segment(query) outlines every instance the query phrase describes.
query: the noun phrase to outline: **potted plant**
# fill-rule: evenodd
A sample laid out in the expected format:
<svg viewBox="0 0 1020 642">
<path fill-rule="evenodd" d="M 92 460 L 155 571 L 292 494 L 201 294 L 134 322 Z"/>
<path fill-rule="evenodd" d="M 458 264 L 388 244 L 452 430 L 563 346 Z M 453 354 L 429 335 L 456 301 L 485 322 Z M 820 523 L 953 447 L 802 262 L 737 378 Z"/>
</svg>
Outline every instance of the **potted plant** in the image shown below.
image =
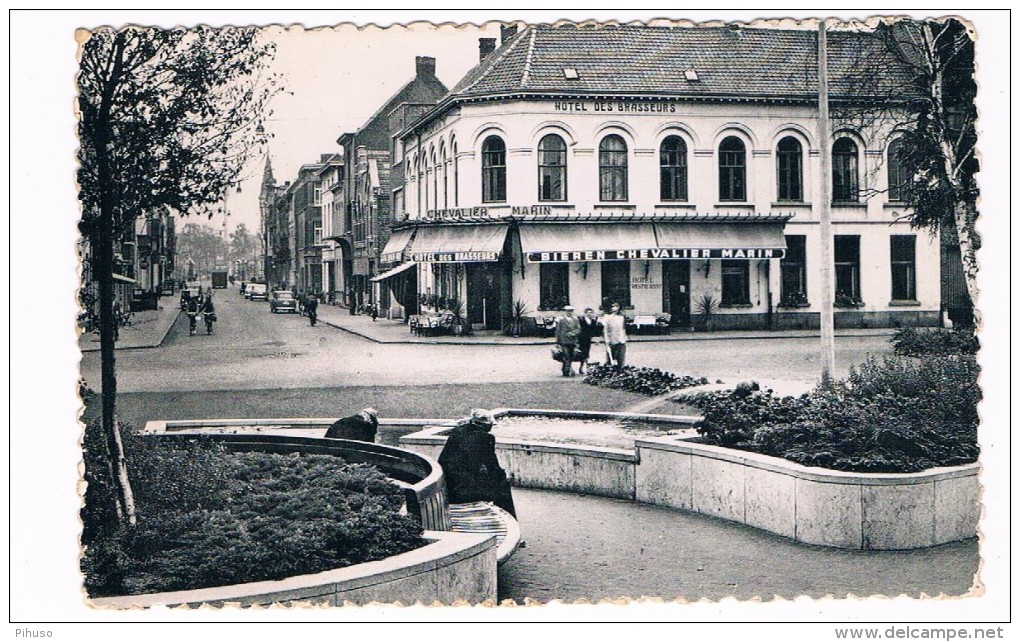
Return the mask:
<svg viewBox="0 0 1020 642">
<path fill-rule="evenodd" d="M 511 310 L 510 320 L 505 333 L 516 338 L 522 335 L 525 318 L 530 312 L 525 301 L 521 299 L 517 299 L 514 303 Z"/>
<path fill-rule="evenodd" d="M 471 331 L 471 327 L 467 317 L 467 312 L 466 303 L 460 298 L 455 296 L 450 298 L 446 305 L 452 317 L 453 329 L 453 335 L 469 335 Z"/>
<path fill-rule="evenodd" d="M 697 327 L 698 331 L 708 331 L 713 329 L 712 316 L 718 308 L 719 302 L 713 294 L 709 293 L 704 293 L 696 300 L 696 310 L 698 314 Z"/>
</svg>

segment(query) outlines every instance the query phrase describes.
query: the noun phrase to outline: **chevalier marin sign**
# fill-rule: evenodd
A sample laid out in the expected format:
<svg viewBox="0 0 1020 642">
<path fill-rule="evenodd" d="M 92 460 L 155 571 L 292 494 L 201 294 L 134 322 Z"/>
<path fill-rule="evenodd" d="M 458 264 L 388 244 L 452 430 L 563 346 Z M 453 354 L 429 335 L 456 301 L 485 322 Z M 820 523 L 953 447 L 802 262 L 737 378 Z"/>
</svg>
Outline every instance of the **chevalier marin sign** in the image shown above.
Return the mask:
<svg viewBox="0 0 1020 642">
<path fill-rule="evenodd" d="M 527 256 L 528 262 L 566 262 L 589 261 L 635 260 L 670 259 L 762 259 L 783 258 L 785 253 L 782 249 L 770 248 L 645 248 L 644 249 L 559 251 L 547 252 L 530 252 Z"/>
</svg>

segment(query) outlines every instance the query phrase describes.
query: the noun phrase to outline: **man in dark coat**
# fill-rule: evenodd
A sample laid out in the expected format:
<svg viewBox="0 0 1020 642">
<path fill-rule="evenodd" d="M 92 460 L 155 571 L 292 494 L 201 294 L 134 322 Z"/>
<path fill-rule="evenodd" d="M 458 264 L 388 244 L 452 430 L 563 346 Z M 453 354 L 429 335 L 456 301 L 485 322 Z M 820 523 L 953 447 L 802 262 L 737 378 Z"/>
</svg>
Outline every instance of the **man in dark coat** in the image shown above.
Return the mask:
<svg viewBox="0 0 1020 642">
<path fill-rule="evenodd" d="M 489 501 L 516 517 L 509 480 L 504 469 L 499 465 L 495 452 L 495 438 L 490 432 L 495 422 L 490 414 L 483 410 L 476 409 L 471 411 L 471 417 L 458 423 L 450 433 L 438 460 L 443 469 L 449 503 L 467 503 L 481 501 Z"/>
<path fill-rule="evenodd" d="M 377 411 L 372 408 L 366 408 L 358 414 L 342 418 L 332 424 L 325 434 L 325 438 L 344 439 L 371 442 L 375 441 L 378 425 Z"/>
</svg>

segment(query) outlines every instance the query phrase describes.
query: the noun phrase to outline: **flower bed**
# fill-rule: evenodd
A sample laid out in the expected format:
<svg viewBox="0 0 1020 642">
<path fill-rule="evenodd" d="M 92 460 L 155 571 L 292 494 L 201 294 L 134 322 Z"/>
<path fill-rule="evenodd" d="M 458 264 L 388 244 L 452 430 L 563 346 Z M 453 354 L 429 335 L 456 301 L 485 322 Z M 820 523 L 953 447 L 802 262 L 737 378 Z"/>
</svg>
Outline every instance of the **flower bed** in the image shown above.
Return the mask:
<svg viewBox="0 0 1020 642">
<path fill-rule="evenodd" d="M 590 385 L 625 390 L 651 396 L 655 396 L 682 389 L 707 384 L 707 379 L 688 376 L 677 376 L 672 373 L 652 368 L 639 368 L 632 366 L 625 366 L 621 368 L 608 364 L 592 363 L 588 367 L 584 382 Z"/>
<path fill-rule="evenodd" d="M 905 473 L 975 462 L 979 451 L 977 443 L 978 368 L 973 357 L 953 355 L 923 359 L 887 358 L 880 363 L 873 359 L 852 370 L 848 378 L 822 387 L 798 398 L 774 396 L 770 391 L 756 391 L 747 386 L 726 392 L 701 393 L 683 401 L 702 410 L 705 418 L 696 426 L 705 443 L 774 456 L 807 465 L 843 471 Z"/>
<path fill-rule="evenodd" d="M 86 474 L 92 494 L 83 510 L 85 555 L 82 564 L 90 597 L 170 591 L 272 580 L 341 568 L 403 553 L 424 545 L 420 521 L 401 513 L 405 493 L 375 468 L 361 464 L 348 464 L 332 456 L 234 452 L 199 439 L 171 447 L 157 440 L 125 435 L 131 464 L 139 523 L 122 529 L 101 510 L 103 488 L 97 476 L 89 472 L 99 466 L 95 437 L 86 429 Z"/>
<path fill-rule="evenodd" d="M 897 355 L 916 357 L 924 357 L 929 355 L 976 354 L 979 349 L 979 343 L 972 328 L 966 328 L 955 330 L 940 329 L 932 330 L 919 330 L 912 328 L 902 328 L 896 331 L 891 340 Z"/>
</svg>

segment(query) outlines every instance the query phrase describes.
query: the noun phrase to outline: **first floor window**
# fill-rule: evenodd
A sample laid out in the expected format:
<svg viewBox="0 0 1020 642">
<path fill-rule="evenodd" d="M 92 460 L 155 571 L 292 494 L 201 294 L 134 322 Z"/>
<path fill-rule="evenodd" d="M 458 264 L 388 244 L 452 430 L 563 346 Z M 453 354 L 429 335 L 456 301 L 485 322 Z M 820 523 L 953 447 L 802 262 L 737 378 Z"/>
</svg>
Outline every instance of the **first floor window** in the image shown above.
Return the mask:
<svg viewBox="0 0 1020 642">
<path fill-rule="evenodd" d="M 601 283 L 601 292 L 604 308 L 607 312 L 612 303 L 618 303 L 622 308 L 631 306 L 630 291 L 630 261 L 606 261 L 601 263 L 602 278 Z"/>
<path fill-rule="evenodd" d="M 482 148 L 482 202 L 504 202 L 506 198 L 506 148 L 502 139 L 496 136 L 490 136 L 484 142 Z"/>
<path fill-rule="evenodd" d="M 916 237 L 912 235 L 892 235 L 890 239 L 890 251 L 892 290 L 892 299 L 899 301 L 916 301 Z"/>
<path fill-rule="evenodd" d="M 832 190 L 832 199 L 836 202 L 857 202 L 859 198 L 858 177 L 858 147 L 850 138 L 840 138 L 833 144 L 832 153 L 832 169 L 833 175 Z"/>
<path fill-rule="evenodd" d="M 548 310 L 561 308 L 569 303 L 569 263 L 541 263 L 539 268 L 540 286 L 540 297 L 539 308 Z"/>
<path fill-rule="evenodd" d="M 785 239 L 787 248 L 784 257 L 781 261 L 781 305 L 789 306 L 807 304 L 806 273 L 806 235 L 787 235 Z"/>
<path fill-rule="evenodd" d="M 745 260 L 722 260 L 722 290 L 721 305 L 738 305 L 750 303 L 749 292 L 749 263 Z"/>
<path fill-rule="evenodd" d="M 732 135 L 723 140 L 719 147 L 719 201 L 746 201 L 746 163 L 744 143 L 738 138 Z"/>
<path fill-rule="evenodd" d="M 628 200 L 628 152 L 626 143 L 621 136 L 611 134 L 602 139 L 599 148 L 599 168 L 600 200 L 604 202 L 623 201 Z"/>
<path fill-rule="evenodd" d="M 539 201 L 561 201 L 566 200 L 566 146 L 562 138 L 554 134 L 550 134 L 541 139 L 538 150 L 539 164 Z"/>
<path fill-rule="evenodd" d="M 855 235 L 835 235 L 834 240 L 835 280 L 835 305 L 845 307 L 859 304 L 861 300 L 860 279 L 860 237 Z"/>
<path fill-rule="evenodd" d="M 902 139 L 897 138 L 888 145 L 887 157 L 888 202 L 901 202 L 904 197 L 904 187 L 907 182 L 906 170 L 902 159 L 904 154 L 903 149 Z"/>
<path fill-rule="evenodd" d="M 663 142 L 660 148 L 660 201 L 687 201 L 687 150 L 685 142 L 678 136 L 669 136 Z"/>
<path fill-rule="evenodd" d="M 777 148 L 777 196 L 779 201 L 787 201 L 798 202 L 803 200 L 802 175 L 803 163 L 801 145 L 795 138 L 788 136 L 780 141 Z"/>
</svg>

